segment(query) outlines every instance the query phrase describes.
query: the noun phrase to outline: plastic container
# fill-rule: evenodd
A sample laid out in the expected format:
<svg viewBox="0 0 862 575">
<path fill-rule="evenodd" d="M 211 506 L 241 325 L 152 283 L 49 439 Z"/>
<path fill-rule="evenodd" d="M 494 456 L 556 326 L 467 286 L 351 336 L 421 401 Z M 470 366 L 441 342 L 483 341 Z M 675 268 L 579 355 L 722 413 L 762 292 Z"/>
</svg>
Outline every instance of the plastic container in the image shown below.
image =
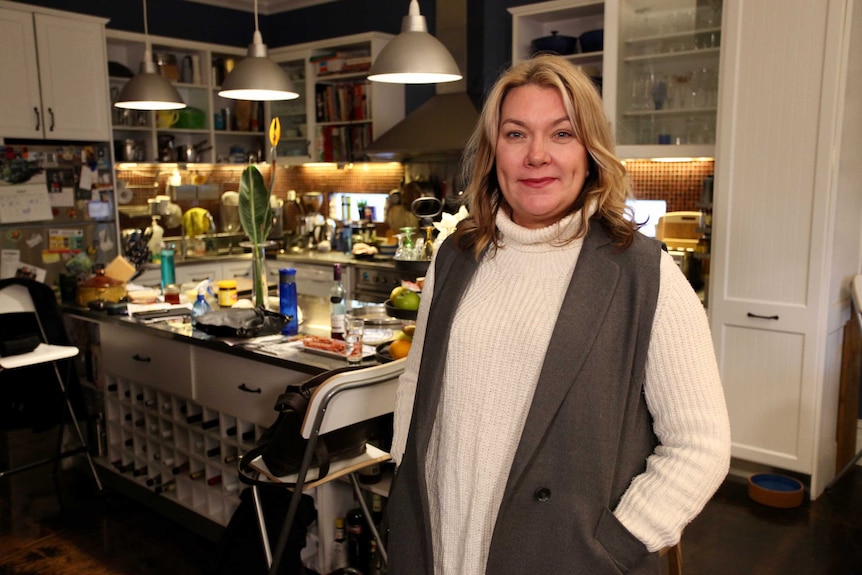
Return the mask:
<svg viewBox="0 0 862 575">
<path fill-rule="evenodd" d="M 161 270 L 162 288 L 164 292 L 165 286 L 176 283 L 175 266 L 175 254 L 173 249 L 166 249 L 161 249 Z"/>
<path fill-rule="evenodd" d="M 220 307 L 230 308 L 237 302 L 238 296 L 236 280 L 221 280 L 217 282 L 218 290 L 218 303 Z"/>
</svg>

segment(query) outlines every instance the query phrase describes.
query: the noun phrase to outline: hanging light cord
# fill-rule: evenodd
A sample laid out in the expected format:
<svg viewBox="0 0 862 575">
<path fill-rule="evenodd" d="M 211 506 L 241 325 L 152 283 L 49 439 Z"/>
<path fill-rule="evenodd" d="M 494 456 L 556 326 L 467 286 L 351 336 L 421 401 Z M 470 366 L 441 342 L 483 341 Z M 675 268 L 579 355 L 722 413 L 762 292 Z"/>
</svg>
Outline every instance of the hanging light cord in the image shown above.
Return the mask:
<svg viewBox="0 0 862 575">
<path fill-rule="evenodd" d="M 144 32 L 145 36 L 148 36 L 148 32 L 147 11 L 147 1 L 143 0 L 144 22 Z"/>
<path fill-rule="evenodd" d="M 259 31 L 258 12 L 258 0 L 254 0 L 254 9 L 255 27 L 255 31 Z"/>
</svg>

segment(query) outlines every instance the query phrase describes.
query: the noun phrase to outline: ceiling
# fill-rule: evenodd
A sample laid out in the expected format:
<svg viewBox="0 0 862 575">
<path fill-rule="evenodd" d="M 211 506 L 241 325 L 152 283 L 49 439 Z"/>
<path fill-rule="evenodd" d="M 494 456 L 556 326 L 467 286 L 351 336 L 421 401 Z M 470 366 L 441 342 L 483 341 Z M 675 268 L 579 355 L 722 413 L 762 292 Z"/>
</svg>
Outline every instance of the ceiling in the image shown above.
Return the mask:
<svg viewBox="0 0 862 575">
<path fill-rule="evenodd" d="M 335 0 L 258 0 L 258 8 L 259 14 L 266 15 L 270 15 L 315 5 L 324 4 Z M 246 11 L 254 13 L 254 0 L 190 0 L 188 1 L 204 4 Z"/>
</svg>

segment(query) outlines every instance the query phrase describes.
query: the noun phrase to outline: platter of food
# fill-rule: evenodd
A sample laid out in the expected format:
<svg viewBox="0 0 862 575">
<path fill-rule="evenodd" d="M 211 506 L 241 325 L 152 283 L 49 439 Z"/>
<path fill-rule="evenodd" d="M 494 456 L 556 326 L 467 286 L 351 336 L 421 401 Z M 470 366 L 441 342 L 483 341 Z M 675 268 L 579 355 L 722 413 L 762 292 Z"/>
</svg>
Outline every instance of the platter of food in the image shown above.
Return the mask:
<svg viewBox="0 0 862 575">
<path fill-rule="evenodd" d="M 331 338 L 316 336 L 308 336 L 301 339 L 301 349 L 307 352 L 314 353 L 325 356 L 346 359 L 346 343 L 341 340 L 336 340 Z M 376 351 L 373 345 L 363 345 L 362 355 L 363 359 L 374 356 Z"/>
</svg>

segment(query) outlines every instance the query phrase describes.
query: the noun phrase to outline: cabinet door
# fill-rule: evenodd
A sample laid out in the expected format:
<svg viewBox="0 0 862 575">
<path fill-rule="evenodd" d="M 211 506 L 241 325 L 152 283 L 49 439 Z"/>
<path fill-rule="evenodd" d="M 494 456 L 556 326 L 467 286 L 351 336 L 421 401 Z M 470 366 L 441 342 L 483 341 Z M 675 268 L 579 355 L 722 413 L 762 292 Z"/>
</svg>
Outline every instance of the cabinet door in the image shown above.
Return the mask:
<svg viewBox="0 0 862 575">
<path fill-rule="evenodd" d="M 0 137 L 25 138 L 42 137 L 42 108 L 38 76 L 38 66 L 32 13 L 15 10 L 0 9 L 0 50 L 4 55 L 4 61 L 0 69 L 0 98 L 2 102 L 0 109 Z"/>
<path fill-rule="evenodd" d="M 35 17 L 39 62 L 40 78 L 45 119 L 45 137 L 51 139 L 110 140 L 110 116 L 104 29 L 100 23 L 38 14 Z"/>
<path fill-rule="evenodd" d="M 826 333 L 827 231 L 830 190 L 829 118 L 833 117 L 834 79 L 840 56 L 832 53 L 834 33 L 829 28 L 829 12 L 837 3 L 800 0 L 726 0 L 726 21 L 734 24 L 725 29 L 722 77 L 733 81 L 722 82 L 715 201 L 710 311 L 713 334 L 730 415 L 734 457 L 810 474 L 817 459 L 816 430 L 823 374 L 819 336 Z"/>
<path fill-rule="evenodd" d="M 287 386 L 301 383 L 311 377 L 309 374 L 297 372 L 284 368 L 194 346 L 192 354 L 195 376 L 196 401 L 204 406 L 265 427 L 271 426 L 277 414 L 274 409 L 277 398 Z"/>
<path fill-rule="evenodd" d="M 192 398 L 192 378 L 189 345 L 180 343 L 170 339 L 141 333 L 141 327 L 127 327 L 110 324 L 102 324 L 100 332 L 105 372 L 111 375 L 124 378 L 184 397 Z"/>
<path fill-rule="evenodd" d="M 646 7 L 639 0 L 621 0 L 619 15 L 619 50 L 616 137 L 620 146 L 652 146 L 672 145 L 672 155 L 713 156 L 717 107 L 719 54 L 721 37 L 721 0 L 709 0 L 697 4 L 676 0 L 657 6 Z M 645 151 L 646 157 L 669 155 L 661 147 Z"/>
</svg>

